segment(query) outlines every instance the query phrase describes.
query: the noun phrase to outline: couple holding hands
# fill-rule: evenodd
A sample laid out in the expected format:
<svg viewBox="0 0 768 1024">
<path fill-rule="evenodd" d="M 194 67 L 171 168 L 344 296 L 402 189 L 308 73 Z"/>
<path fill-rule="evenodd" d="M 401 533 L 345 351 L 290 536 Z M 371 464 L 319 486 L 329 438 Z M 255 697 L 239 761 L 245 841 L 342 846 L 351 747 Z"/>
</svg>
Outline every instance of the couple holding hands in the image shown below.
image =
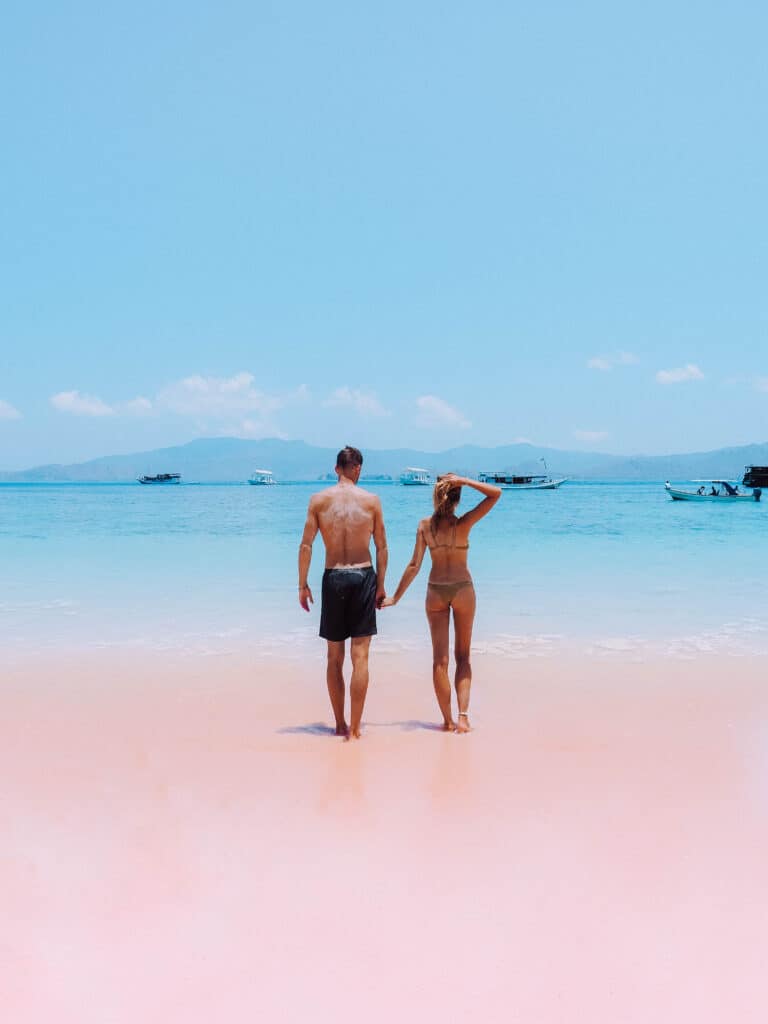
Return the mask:
<svg viewBox="0 0 768 1024">
<path fill-rule="evenodd" d="M 338 453 L 336 468 L 339 483 L 311 496 L 299 553 L 299 602 L 307 613 L 314 598 L 307 582 L 313 543 L 319 531 L 326 549 L 319 634 L 327 641 L 327 686 L 336 723 L 336 735 L 359 740 L 363 710 L 368 684 L 368 659 L 371 637 L 377 634 L 376 610 L 397 604 L 418 573 L 428 548 L 432 563 L 425 605 L 433 647 L 433 683 L 445 730 L 466 734 L 470 729 L 468 714 L 471 680 L 470 649 L 476 602 L 473 583 L 467 564 L 470 529 L 494 507 L 502 493 L 498 487 L 451 474 L 439 477 L 434 489 L 434 514 L 418 523 L 414 551 L 393 596 L 387 598 L 384 586 L 388 557 L 381 499 L 357 486 L 364 458 L 357 448 L 346 447 Z M 449 673 L 449 626 L 453 612 L 456 669 L 457 721 L 453 719 Z M 343 671 L 347 638 L 350 642 L 352 669 L 350 685 L 351 713 L 349 726 L 345 717 L 345 685 Z M 463 486 L 472 487 L 484 496 L 480 502 L 461 516 L 455 515 Z M 375 568 L 370 555 L 371 537 L 376 549 Z"/>
</svg>

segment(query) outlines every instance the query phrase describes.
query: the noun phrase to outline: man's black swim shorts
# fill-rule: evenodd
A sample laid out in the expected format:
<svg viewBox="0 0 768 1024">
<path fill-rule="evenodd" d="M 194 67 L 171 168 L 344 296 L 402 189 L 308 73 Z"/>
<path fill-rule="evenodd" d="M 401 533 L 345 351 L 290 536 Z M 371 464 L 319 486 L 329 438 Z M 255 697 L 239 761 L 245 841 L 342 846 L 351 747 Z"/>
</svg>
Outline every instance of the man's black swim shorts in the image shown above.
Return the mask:
<svg viewBox="0 0 768 1024">
<path fill-rule="evenodd" d="M 363 568 L 325 569 L 322 581 L 322 600 L 319 635 L 326 640 L 341 641 L 351 638 L 372 636 L 377 634 L 376 615 L 376 601 L 377 579 L 374 568 L 370 566 Z"/>
</svg>

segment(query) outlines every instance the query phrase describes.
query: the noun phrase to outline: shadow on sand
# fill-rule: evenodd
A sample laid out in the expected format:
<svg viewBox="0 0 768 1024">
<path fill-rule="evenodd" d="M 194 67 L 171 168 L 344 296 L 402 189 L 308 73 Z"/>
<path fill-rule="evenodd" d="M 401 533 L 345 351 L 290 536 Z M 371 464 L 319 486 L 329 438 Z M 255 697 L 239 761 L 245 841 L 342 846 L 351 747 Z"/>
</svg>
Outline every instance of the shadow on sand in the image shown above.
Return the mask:
<svg viewBox="0 0 768 1024">
<path fill-rule="evenodd" d="M 335 729 L 324 723 L 317 722 L 304 725 L 288 726 L 283 727 L 277 730 L 278 734 L 297 734 L 321 736 L 336 736 Z"/>
<path fill-rule="evenodd" d="M 378 723 L 372 722 L 364 722 L 364 728 L 376 729 L 380 728 L 397 729 L 404 732 L 410 732 L 422 730 L 439 732 L 443 731 L 442 726 L 436 723 L 418 720 L 406 720 L 404 721 L 382 722 Z M 325 723 L 317 722 L 303 725 L 287 726 L 277 729 L 277 734 L 292 734 L 336 737 L 335 729 Z"/>
</svg>

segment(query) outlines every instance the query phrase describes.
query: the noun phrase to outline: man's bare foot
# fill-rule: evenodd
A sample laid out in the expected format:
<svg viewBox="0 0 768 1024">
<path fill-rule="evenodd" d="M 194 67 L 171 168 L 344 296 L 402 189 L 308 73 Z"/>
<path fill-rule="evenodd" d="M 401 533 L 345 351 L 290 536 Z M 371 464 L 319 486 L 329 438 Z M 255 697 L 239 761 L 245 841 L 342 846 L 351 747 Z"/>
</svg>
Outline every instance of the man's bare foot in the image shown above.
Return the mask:
<svg viewBox="0 0 768 1024">
<path fill-rule="evenodd" d="M 335 731 L 335 735 L 338 737 L 342 737 L 347 738 L 349 733 L 348 727 L 345 722 L 341 725 L 337 725 Z"/>
<path fill-rule="evenodd" d="M 345 738 L 346 741 L 355 740 L 361 739 L 361 731 L 359 727 L 355 728 L 351 728 L 349 729 Z"/>
<path fill-rule="evenodd" d="M 467 713 L 459 713 L 458 720 L 455 731 L 458 733 L 467 733 L 471 731 L 469 720 Z"/>
<path fill-rule="evenodd" d="M 451 719 L 449 719 L 444 721 L 442 728 L 442 731 L 447 732 L 452 732 L 456 731 L 456 723 Z"/>
</svg>

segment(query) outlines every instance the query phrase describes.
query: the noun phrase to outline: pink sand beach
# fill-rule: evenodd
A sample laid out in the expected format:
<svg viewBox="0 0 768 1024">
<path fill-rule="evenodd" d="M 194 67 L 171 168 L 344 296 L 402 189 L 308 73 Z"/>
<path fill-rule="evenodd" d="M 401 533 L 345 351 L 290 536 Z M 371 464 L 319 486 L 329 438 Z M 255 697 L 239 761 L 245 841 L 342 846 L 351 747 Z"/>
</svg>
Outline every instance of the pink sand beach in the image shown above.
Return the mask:
<svg viewBox="0 0 768 1024">
<path fill-rule="evenodd" d="M 331 735 L 321 651 L 311 663 L 84 654 L 68 662 L 26 659 L 5 673 L 0 744 L 3 825 L 0 852 L 3 1019 L 16 1024 L 151 1024 L 253 1021 L 458 1021 L 611 1024 L 761 1022 L 765 1019 L 766 841 L 768 837 L 768 709 L 762 664 L 743 659 L 623 664 L 621 660 L 476 657 L 470 736 L 440 733 L 426 651 L 413 661 L 374 651 L 363 741 L 346 744 Z"/>
</svg>

